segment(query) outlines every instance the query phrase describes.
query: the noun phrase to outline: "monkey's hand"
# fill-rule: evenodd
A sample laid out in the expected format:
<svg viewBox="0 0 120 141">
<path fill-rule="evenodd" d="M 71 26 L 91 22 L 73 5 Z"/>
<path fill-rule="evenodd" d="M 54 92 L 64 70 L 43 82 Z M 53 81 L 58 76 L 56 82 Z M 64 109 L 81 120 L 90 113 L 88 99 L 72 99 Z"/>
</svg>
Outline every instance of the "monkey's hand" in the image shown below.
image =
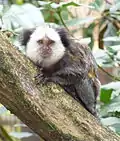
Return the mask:
<svg viewBox="0 0 120 141">
<path fill-rule="evenodd" d="M 46 85 L 49 81 L 50 83 L 49 79 L 50 81 L 50 78 L 46 76 L 41 72 L 42 73 L 37 74 L 34 78 L 36 79 L 37 83 L 37 84 L 41 84 Z"/>
</svg>

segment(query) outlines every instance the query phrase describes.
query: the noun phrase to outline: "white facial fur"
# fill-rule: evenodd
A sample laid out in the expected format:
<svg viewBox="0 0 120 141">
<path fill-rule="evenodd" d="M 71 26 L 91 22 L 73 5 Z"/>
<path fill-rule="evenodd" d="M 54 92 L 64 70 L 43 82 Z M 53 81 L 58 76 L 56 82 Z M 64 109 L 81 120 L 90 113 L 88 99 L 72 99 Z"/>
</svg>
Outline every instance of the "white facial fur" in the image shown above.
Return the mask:
<svg viewBox="0 0 120 141">
<path fill-rule="evenodd" d="M 41 27 L 36 28 L 36 29 L 31 36 L 29 42 L 27 44 L 26 55 L 34 62 L 40 65 L 45 68 L 50 67 L 52 65 L 53 65 L 59 61 L 63 56 L 65 52 L 65 48 L 62 43 L 59 35 L 53 28 L 40 26 Z M 53 42 L 52 48 L 51 46 L 52 50 L 52 51 L 51 55 L 45 58 L 42 57 L 40 50 L 41 46 L 37 43 L 37 41 L 44 38 L 45 37 L 47 37 L 55 42 L 54 44 Z"/>
</svg>

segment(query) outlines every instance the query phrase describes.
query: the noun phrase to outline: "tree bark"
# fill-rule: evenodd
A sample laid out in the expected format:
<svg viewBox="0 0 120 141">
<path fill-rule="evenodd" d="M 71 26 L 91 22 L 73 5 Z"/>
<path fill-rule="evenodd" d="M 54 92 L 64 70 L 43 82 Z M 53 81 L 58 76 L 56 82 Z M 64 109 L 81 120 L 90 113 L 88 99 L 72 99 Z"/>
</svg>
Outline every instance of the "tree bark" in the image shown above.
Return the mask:
<svg viewBox="0 0 120 141">
<path fill-rule="evenodd" d="M 90 114 L 78 103 L 73 98 L 68 95 L 58 86 L 54 84 L 50 84 L 46 86 L 36 85 L 36 80 L 35 82 L 34 77 L 37 73 L 37 68 L 21 53 L 17 49 L 13 47 L 5 36 L 0 32 L 0 102 L 8 109 L 13 113 L 27 125 L 35 132 L 42 137 L 45 141 L 120 141 L 120 137 L 108 129 L 101 126 L 99 122 Z"/>
</svg>

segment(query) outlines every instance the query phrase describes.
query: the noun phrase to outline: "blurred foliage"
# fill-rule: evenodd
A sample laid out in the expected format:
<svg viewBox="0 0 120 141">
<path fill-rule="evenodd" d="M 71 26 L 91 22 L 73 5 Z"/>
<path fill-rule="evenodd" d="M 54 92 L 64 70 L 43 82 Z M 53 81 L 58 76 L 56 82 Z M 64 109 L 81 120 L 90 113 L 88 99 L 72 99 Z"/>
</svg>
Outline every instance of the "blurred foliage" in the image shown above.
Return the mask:
<svg viewBox="0 0 120 141">
<path fill-rule="evenodd" d="M 26 138 L 34 136 L 32 135 L 36 136 L 36 134 L 32 132 L 27 131 L 25 132 L 24 130 L 24 132 L 20 129 L 22 128 L 26 128 L 27 126 L 19 121 L 20 120 L 16 120 L 17 118 L 13 115 L 2 105 L 0 105 L 0 141 L 21 141 L 19 140 Z M 11 129 L 9 123 L 8 125 L 6 124 L 3 128 L 3 123 L 7 123 L 8 121 L 8 123 L 12 122 L 14 122 L 10 125 L 13 126 Z"/>
<path fill-rule="evenodd" d="M 78 30 L 82 31 L 84 39 L 80 39 L 80 42 L 89 44 L 92 49 L 94 50 L 93 46 L 96 46 L 95 41 L 96 35 L 98 42 L 98 49 L 94 53 L 98 66 L 101 70 L 112 78 L 113 82 L 101 86 L 101 91 L 100 96 L 98 100 L 99 101 L 98 108 L 100 115 L 101 120 L 103 124 L 107 126 L 120 135 L 120 79 L 120 75 L 113 75 L 107 72 L 105 68 L 111 67 L 120 69 L 120 33 L 120 0 L 114 0 L 114 3 L 110 3 L 106 0 L 96 0 L 88 5 L 82 3 L 78 3 L 71 1 L 72 2 L 65 1 L 56 3 L 53 1 L 21 0 L 0 0 L 0 25 L 1 29 L 9 38 L 12 43 L 19 49 L 24 52 L 24 48 L 19 45 L 17 38 L 20 31 L 24 28 L 31 28 L 46 23 L 52 23 L 54 27 L 55 25 L 63 26 L 73 35 Z M 75 17 L 70 8 L 72 7 L 83 7 L 89 9 L 89 14 L 84 18 L 79 17 Z M 19 139 L 24 137 L 31 136 L 31 133 L 11 132 L 10 135 L 14 137 Z M 0 109 L 0 115 L 7 111 L 3 106 Z M 97 27 L 98 31 L 97 35 L 94 33 Z M 97 14 L 90 14 L 93 12 L 97 12 Z M 70 28 L 74 26 L 76 28 Z"/>
<path fill-rule="evenodd" d="M 10 119 L 11 115 L 13 120 L 14 116 L 11 114 L 10 113 L 4 106 L 0 105 L 0 141 L 20 141 L 18 140 L 24 138 L 22 137 L 27 137 L 31 135 L 32 134 L 28 134 L 26 131 L 26 133 L 22 132 L 18 132 L 22 124 L 21 125 L 19 124 L 18 130 L 17 128 L 17 124 L 14 124 L 14 127 L 16 127 L 16 131 L 14 128 L 14 130 L 9 127 L 9 125 L 4 127 L 3 126 L 3 122 L 2 124 L 3 120 L 8 120 L 6 119 L 8 118 L 3 119 L 4 117 L 8 117 L 9 119 L 9 123 L 11 118 Z M 8 121 L 4 121 L 6 122 Z M 18 135 L 19 134 L 21 135 Z"/>
</svg>

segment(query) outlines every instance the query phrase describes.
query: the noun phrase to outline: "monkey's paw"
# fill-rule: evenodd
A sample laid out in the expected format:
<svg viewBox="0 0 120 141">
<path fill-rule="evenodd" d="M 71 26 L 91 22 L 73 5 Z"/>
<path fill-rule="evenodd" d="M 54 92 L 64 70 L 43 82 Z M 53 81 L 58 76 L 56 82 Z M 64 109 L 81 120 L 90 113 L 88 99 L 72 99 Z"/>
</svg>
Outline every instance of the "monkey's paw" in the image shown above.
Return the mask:
<svg viewBox="0 0 120 141">
<path fill-rule="evenodd" d="M 35 78 L 37 82 L 37 84 L 41 84 L 46 85 L 49 81 L 50 80 L 49 77 L 47 77 L 42 73 L 38 74 L 35 76 Z"/>
</svg>

